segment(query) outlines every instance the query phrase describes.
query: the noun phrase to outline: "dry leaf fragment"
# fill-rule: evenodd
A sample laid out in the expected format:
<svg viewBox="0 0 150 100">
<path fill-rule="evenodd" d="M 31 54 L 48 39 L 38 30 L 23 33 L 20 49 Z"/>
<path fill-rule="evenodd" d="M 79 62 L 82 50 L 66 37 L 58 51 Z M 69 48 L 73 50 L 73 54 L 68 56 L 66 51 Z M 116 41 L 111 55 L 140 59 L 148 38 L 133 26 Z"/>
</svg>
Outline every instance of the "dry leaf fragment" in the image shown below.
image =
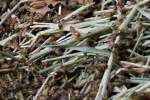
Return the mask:
<svg viewBox="0 0 150 100">
<path fill-rule="evenodd" d="M 33 12 L 43 14 L 43 15 L 47 13 L 45 12 L 47 12 L 51 9 L 48 8 L 48 4 L 47 1 L 43 0 L 45 1 L 35 1 L 30 4 L 30 8 L 31 6 L 30 11 Z"/>
<path fill-rule="evenodd" d="M 30 8 L 31 7 L 35 9 L 39 9 L 44 7 L 48 5 L 47 4 L 45 1 L 36 1 L 38 2 L 33 2 L 30 4 Z"/>
</svg>

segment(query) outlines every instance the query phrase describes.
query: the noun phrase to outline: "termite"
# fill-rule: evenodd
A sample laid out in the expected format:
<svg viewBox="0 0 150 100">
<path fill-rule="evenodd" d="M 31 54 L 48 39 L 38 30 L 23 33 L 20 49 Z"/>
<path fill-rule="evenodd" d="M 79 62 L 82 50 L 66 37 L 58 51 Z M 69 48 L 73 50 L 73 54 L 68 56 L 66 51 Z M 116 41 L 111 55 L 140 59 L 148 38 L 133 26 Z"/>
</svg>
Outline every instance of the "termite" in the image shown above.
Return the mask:
<svg viewBox="0 0 150 100">
<path fill-rule="evenodd" d="M 81 35 L 80 36 L 80 32 L 73 27 L 71 25 L 70 30 L 70 31 L 75 38 L 75 39 L 79 39 Z"/>
</svg>

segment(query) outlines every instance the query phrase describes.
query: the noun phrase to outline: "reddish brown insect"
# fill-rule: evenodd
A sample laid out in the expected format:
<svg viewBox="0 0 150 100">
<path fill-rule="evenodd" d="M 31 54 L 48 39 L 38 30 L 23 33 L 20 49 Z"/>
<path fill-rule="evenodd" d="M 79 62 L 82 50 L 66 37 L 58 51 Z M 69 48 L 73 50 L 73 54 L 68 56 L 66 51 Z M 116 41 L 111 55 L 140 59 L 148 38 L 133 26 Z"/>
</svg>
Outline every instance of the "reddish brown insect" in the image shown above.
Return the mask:
<svg viewBox="0 0 150 100">
<path fill-rule="evenodd" d="M 81 35 L 80 36 L 80 32 L 73 27 L 70 27 L 70 31 L 75 38 L 75 39 L 79 39 Z"/>
</svg>

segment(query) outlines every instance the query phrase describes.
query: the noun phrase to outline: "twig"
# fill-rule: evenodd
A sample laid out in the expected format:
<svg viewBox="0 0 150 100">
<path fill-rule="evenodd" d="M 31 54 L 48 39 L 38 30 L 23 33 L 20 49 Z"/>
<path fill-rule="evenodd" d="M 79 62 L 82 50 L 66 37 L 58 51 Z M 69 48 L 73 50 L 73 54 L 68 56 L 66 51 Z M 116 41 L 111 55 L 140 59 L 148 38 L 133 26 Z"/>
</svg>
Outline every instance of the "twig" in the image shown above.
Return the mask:
<svg viewBox="0 0 150 100">
<path fill-rule="evenodd" d="M 121 64 L 131 65 L 131 66 L 140 68 L 144 68 L 148 69 L 150 66 L 145 65 L 137 64 L 130 62 L 124 61 L 120 61 Z"/>
<path fill-rule="evenodd" d="M 17 61 L 22 62 L 22 60 L 12 55 L 11 53 L 0 51 L 0 55 L 1 54 L 7 57 L 8 57 Z"/>
<path fill-rule="evenodd" d="M 29 58 L 29 62 L 34 61 L 32 60 L 38 59 L 38 58 L 47 54 L 51 52 L 52 50 L 52 48 L 48 47 L 46 48 L 45 48 L 39 52 L 35 54 L 31 55 L 30 60 Z"/>
<path fill-rule="evenodd" d="M 124 22 L 120 25 L 119 30 L 121 30 L 125 28 L 126 28 L 126 27 L 133 17 L 136 12 L 137 12 L 137 8 L 142 5 L 147 3 L 150 2 L 150 0 L 146 0 L 142 1 L 135 5 L 130 12 L 127 17 L 125 21 L 124 19 Z"/>
<path fill-rule="evenodd" d="M 108 66 L 107 69 L 106 69 L 100 84 L 99 87 L 99 89 L 96 96 L 95 100 L 103 100 L 104 95 L 105 95 L 107 84 L 108 83 L 111 70 L 112 69 L 114 56 L 115 49 L 114 47 L 109 58 L 107 65 Z M 117 38 L 116 36 L 115 45 L 117 45 L 120 39 L 119 35 Z"/>
<path fill-rule="evenodd" d="M 27 45 L 23 45 L 20 47 L 24 48 L 28 48 L 32 47 L 39 37 L 45 35 L 43 36 L 50 35 L 58 33 L 62 33 L 63 30 L 57 29 L 49 29 L 42 31 L 38 32 L 36 36 L 31 39 L 32 40 L 31 44 Z"/>
<path fill-rule="evenodd" d="M 105 0 L 103 0 L 102 3 L 101 11 L 102 10 L 103 10 L 105 6 Z"/>
<path fill-rule="evenodd" d="M 4 45 L 9 41 L 10 41 L 14 38 L 18 36 L 18 34 L 14 34 L 8 37 L 9 38 L 3 39 L 1 42 L 0 40 L 0 45 L 2 46 L 6 46 Z"/>
<path fill-rule="evenodd" d="M 142 83 L 138 85 L 135 87 L 129 89 L 125 91 L 123 91 L 119 93 L 112 98 L 112 100 L 126 100 L 126 97 L 129 95 L 133 94 L 135 92 L 139 92 L 144 91 L 150 87 L 150 81 L 149 81 L 145 83 Z"/>
<path fill-rule="evenodd" d="M 42 50 L 42 47 L 50 41 L 50 38 L 46 39 L 48 40 L 45 40 L 43 44 L 42 44 L 28 55 L 32 55 L 38 52 L 38 50 L 39 52 L 41 48 Z"/>
<path fill-rule="evenodd" d="M 72 17 L 79 14 L 84 10 L 88 8 L 94 4 L 92 2 L 91 4 L 87 4 L 87 5 L 81 7 L 73 12 L 62 19 L 63 20 L 67 20 Z"/>
<path fill-rule="evenodd" d="M 114 96 L 112 100 L 120 100 L 120 98 L 122 98 L 126 93 L 135 91 L 136 90 L 145 84 L 142 84 L 144 83 L 140 84 L 135 87 L 129 89 L 121 92 Z"/>
<path fill-rule="evenodd" d="M 108 68 L 106 69 L 102 79 L 102 81 L 99 86 L 99 87 L 95 100 L 103 100 L 103 98 L 105 94 L 109 78 L 110 72 L 112 67 L 114 54 L 115 49 L 114 47 L 111 53 L 110 57 L 108 61 L 108 65 L 107 63 Z M 120 26 L 119 29 L 120 30 L 122 31 L 125 27 L 127 27 L 128 24 L 134 16 L 134 15 L 136 12 L 137 7 L 150 1 L 150 0 L 145 0 L 143 1 L 142 1 L 135 5 L 128 15 L 127 16 L 127 17 Z M 115 44 L 118 44 L 120 40 L 120 36 L 117 36 L 115 42 Z"/>
<path fill-rule="evenodd" d="M 16 69 L 21 70 L 28 69 L 30 67 L 28 66 L 21 66 L 23 67 L 15 68 L 16 67 L 12 68 L 6 68 L 0 69 L 0 73 L 5 73 L 9 72 L 16 71 Z"/>
<path fill-rule="evenodd" d="M 148 82 L 147 82 L 142 86 L 138 89 L 137 88 L 136 92 L 140 92 L 145 90 L 146 89 L 150 87 L 150 81 Z"/>
<path fill-rule="evenodd" d="M 58 73 L 53 72 L 49 74 L 45 80 L 40 88 L 36 94 L 33 98 L 33 100 L 37 100 L 38 97 L 45 86 L 49 79 L 51 77 L 57 74 Z"/>
<path fill-rule="evenodd" d="M 10 16 L 22 3 L 30 1 L 28 0 L 21 0 L 9 11 L 11 12 L 7 12 L 9 13 L 0 21 L 0 26 L 6 21 L 9 16 L 10 18 Z"/>
<path fill-rule="evenodd" d="M 83 34 L 77 39 L 74 38 L 70 39 L 69 40 L 62 43 L 59 45 L 67 45 L 73 43 L 77 41 L 82 40 L 86 38 L 90 37 L 97 34 L 102 35 L 107 34 L 105 32 L 109 30 L 110 30 L 111 26 L 112 23 L 109 23 L 109 25 L 101 27 L 96 27 L 87 32 L 88 33 Z"/>
<path fill-rule="evenodd" d="M 43 31 L 38 32 L 35 37 L 32 38 L 32 40 L 31 44 L 27 45 L 21 45 L 22 48 L 28 47 L 28 48 L 33 46 L 36 41 L 39 37 L 44 35 L 45 36 L 51 35 L 57 33 L 62 33 L 65 29 L 66 31 L 70 30 L 70 26 L 72 26 L 76 28 L 80 28 L 95 25 L 93 24 L 97 24 L 103 22 L 108 22 L 108 18 L 99 20 L 94 21 L 96 20 L 93 21 L 85 22 L 74 24 L 68 24 L 64 25 L 64 29 L 62 29 L 62 30 L 57 27 L 57 28 L 48 29 Z M 105 30 L 106 28 L 105 29 L 106 26 L 103 27 L 105 28 L 101 28 L 97 27 L 99 28 L 94 28 L 92 31 L 91 29 L 91 33 L 90 31 L 89 34 L 94 33 L 95 35 L 95 31 L 101 30 Z M 110 30 L 111 23 L 106 23 L 109 25 L 107 25 L 109 28 Z M 69 42 L 70 40 L 73 41 L 76 39 L 70 39 Z M 43 23 L 42 23 L 43 25 L 45 24 Z M 50 26 L 52 26 L 51 24 Z"/>
<path fill-rule="evenodd" d="M 148 58 L 144 56 L 139 54 L 139 53 L 136 52 L 131 50 L 131 49 L 126 50 L 130 53 L 134 53 L 132 54 L 138 58 L 142 58 L 140 59 L 146 60 Z"/>
<path fill-rule="evenodd" d="M 146 64 L 148 67 L 150 63 L 150 56 L 148 56 Z M 148 68 L 150 68 L 149 66 Z"/>
<path fill-rule="evenodd" d="M 40 74 L 44 73 L 48 71 L 53 70 L 53 72 L 57 72 L 58 70 L 59 68 L 60 70 L 61 65 L 60 64 L 57 64 L 53 65 L 47 68 L 43 69 L 39 71 Z M 78 63 L 82 61 L 83 63 L 84 59 L 79 59 L 79 57 L 76 57 L 68 61 L 63 64 L 63 67 L 71 65 Z M 80 56 L 80 58 L 81 58 L 81 57 Z"/>
<path fill-rule="evenodd" d="M 113 13 L 117 10 L 113 9 L 109 9 L 107 10 L 96 11 L 95 10 L 94 15 L 104 15 L 109 13 Z M 130 7 L 125 7 L 122 9 L 126 11 L 132 9 L 133 7 L 134 6 L 128 6 Z"/>
<path fill-rule="evenodd" d="M 80 52 L 78 53 L 76 53 L 64 55 L 59 57 L 55 57 L 44 60 L 42 60 L 43 63 L 52 61 L 61 59 L 66 58 L 77 56 L 80 56 L 78 57 L 83 56 L 84 56 L 84 53 Z"/>
<path fill-rule="evenodd" d="M 130 55 L 131 58 L 133 55 L 134 50 L 135 51 L 139 44 L 143 36 L 143 30 L 139 37 Z"/>
</svg>

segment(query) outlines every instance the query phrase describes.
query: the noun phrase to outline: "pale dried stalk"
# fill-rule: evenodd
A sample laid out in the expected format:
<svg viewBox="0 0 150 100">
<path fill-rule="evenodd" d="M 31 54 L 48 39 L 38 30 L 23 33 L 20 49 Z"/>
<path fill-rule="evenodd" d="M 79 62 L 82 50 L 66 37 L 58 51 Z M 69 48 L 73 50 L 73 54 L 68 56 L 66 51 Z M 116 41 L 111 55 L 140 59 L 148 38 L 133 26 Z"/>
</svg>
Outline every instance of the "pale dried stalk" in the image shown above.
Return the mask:
<svg viewBox="0 0 150 100">
<path fill-rule="evenodd" d="M 137 4 L 133 7 L 131 11 L 128 15 L 126 19 L 127 20 L 123 20 L 125 21 L 120 25 L 119 30 L 123 30 L 122 29 L 126 28 L 126 27 L 133 17 L 137 11 L 137 8 L 142 5 L 147 3 L 150 2 L 150 0 L 145 0 L 143 1 L 142 1 Z"/>
<path fill-rule="evenodd" d="M 45 80 L 40 88 L 36 94 L 33 98 L 33 100 L 37 100 L 38 97 L 42 91 L 49 79 L 51 77 L 57 74 L 58 73 L 53 72 L 49 74 Z"/>
<path fill-rule="evenodd" d="M 67 41 L 64 41 L 66 42 L 59 44 L 62 45 L 67 45 L 73 43 L 77 41 L 82 40 L 86 38 L 90 37 L 97 34 L 103 35 L 107 33 L 104 33 L 109 30 L 110 30 L 111 26 L 112 23 L 109 24 L 109 25 L 101 27 L 96 27 L 87 32 L 88 33 L 82 34 L 81 32 L 82 35 L 77 39 L 73 38 Z"/>
<path fill-rule="evenodd" d="M 67 20 L 74 16 L 79 14 L 86 9 L 93 5 L 93 3 L 89 4 L 86 5 L 81 7 L 73 12 L 62 19 L 63 20 Z"/>
<path fill-rule="evenodd" d="M 129 65 L 135 67 L 142 68 L 146 68 L 147 70 L 150 66 L 139 64 L 134 63 L 126 61 L 120 61 L 121 64 L 124 64 Z"/>
<path fill-rule="evenodd" d="M 18 34 L 13 34 L 15 35 L 10 36 L 7 38 L 0 41 L 0 45 L 3 46 L 5 46 L 7 42 L 11 41 L 12 39 L 18 36 Z"/>
<path fill-rule="evenodd" d="M 21 45 L 22 49 L 23 48 L 27 47 L 28 48 L 33 46 L 36 41 L 39 37 L 45 35 L 43 36 L 47 35 L 51 35 L 56 33 L 60 33 L 61 34 L 65 29 L 66 31 L 70 30 L 70 26 L 72 26 L 76 28 L 80 28 L 88 26 L 91 26 L 97 23 L 104 22 L 108 22 L 108 18 L 104 19 L 103 19 L 95 21 L 85 22 L 74 24 L 68 24 L 64 25 L 64 29 L 62 30 L 57 27 L 57 29 L 56 27 L 55 29 L 56 25 L 54 25 L 54 30 L 51 26 L 51 29 L 49 29 L 42 31 L 38 32 L 36 36 L 31 39 L 33 41 L 28 45 Z M 87 33 L 87 35 L 90 34 L 88 35 L 92 34 L 90 35 L 95 34 L 98 32 L 96 31 L 103 30 L 101 31 L 106 30 L 105 26 L 106 27 L 105 25 L 104 28 L 101 28 L 97 27 L 99 28 L 94 28 L 94 29 Z M 73 42 L 77 40 L 75 39 L 68 39 L 70 40 L 66 42 Z M 110 30 L 111 23 L 108 23 L 108 26 Z M 42 23 L 41 24 L 41 28 L 42 26 L 42 24 L 44 25 L 44 23 Z M 84 37 L 83 35 L 81 38 Z M 86 35 L 85 36 L 86 38 Z"/>
<path fill-rule="evenodd" d="M 9 16 L 10 18 L 10 16 L 22 3 L 30 1 L 28 0 L 20 0 L 8 13 L 0 22 L 0 26 L 6 21 Z"/>
<path fill-rule="evenodd" d="M 143 29 L 142 32 L 139 37 L 130 55 L 131 58 L 133 55 L 133 53 L 136 49 L 143 36 Z M 137 7 L 136 7 L 140 13 L 141 9 L 138 8 L 138 4 Z M 148 61 L 146 65 L 150 62 Z M 143 4 L 142 2 L 141 4 Z M 149 67 L 148 65 L 147 67 Z M 147 1 L 148 1 L 149 0 L 147 0 Z M 144 1 L 143 0 L 143 2 L 144 2 Z M 138 32 L 138 31 L 137 30 L 137 32 Z"/>
<path fill-rule="evenodd" d="M 105 6 L 105 0 L 103 0 L 102 3 L 101 11 L 102 10 L 103 10 Z"/>
<path fill-rule="evenodd" d="M 45 35 L 43 36 L 50 35 L 58 33 L 62 33 L 63 30 L 57 29 L 48 29 L 43 31 L 38 32 L 36 36 L 31 39 L 33 41 L 28 45 L 23 45 L 20 47 L 24 48 L 28 48 L 32 47 L 39 37 Z"/>
<path fill-rule="evenodd" d="M 32 55 L 37 53 L 41 50 L 39 49 L 43 49 L 41 48 L 50 41 L 50 38 L 46 39 L 48 40 L 45 40 L 43 44 L 42 44 L 28 55 Z"/>
<path fill-rule="evenodd" d="M 117 10 L 113 9 L 109 9 L 107 10 L 96 11 L 95 10 L 94 15 L 102 15 L 110 13 L 113 13 Z M 128 10 L 132 9 L 133 7 L 134 6 L 131 6 L 127 7 L 122 8 L 127 11 Z"/>
<path fill-rule="evenodd" d="M 42 60 L 43 63 L 52 61 L 61 59 L 66 58 L 72 57 L 76 56 L 74 57 L 80 56 L 78 57 L 83 56 L 84 56 L 84 53 L 80 52 L 79 53 L 75 53 L 61 56 L 48 59 L 44 60 Z"/>
<path fill-rule="evenodd" d="M 39 52 L 35 54 L 31 55 L 30 60 L 29 58 L 29 62 L 31 62 L 35 60 L 35 59 L 39 59 L 38 58 L 43 56 L 51 52 L 53 49 L 49 47 L 48 47 L 46 48 L 45 48 Z"/>
<path fill-rule="evenodd" d="M 129 89 L 125 91 L 123 91 L 119 93 L 112 98 L 112 100 L 125 100 L 124 96 L 125 98 L 126 96 L 135 92 L 141 92 L 149 88 L 150 86 L 150 81 L 149 81 L 145 83 L 142 83 L 138 85 L 135 87 Z"/>
<path fill-rule="evenodd" d="M 14 56 L 10 53 L 8 52 L 0 51 L 0 55 L 1 54 L 7 57 L 17 61 L 21 62 L 23 61 L 19 58 Z"/>
<path fill-rule="evenodd" d="M 57 64 L 53 65 L 47 68 L 43 69 L 38 72 L 40 74 L 45 73 L 45 72 L 53 70 L 53 72 L 56 72 L 60 69 L 61 65 L 60 64 Z M 64 63 L 63 62 L 63 67 L 70 66 L 77 63 L 82 62 L 85 60 L 83 59 L 79 59 L 79 57 L 74 57 L 74 58 Z M 81 58 L 81 57 L 80 56 L 80 58 Z"/>
<path fill-rule="evenodd" d="M 121 92 L 114 96 L 113 95 L 113 99 L 111 100 L 120 100 L 122 97 L 123 99 L 123 97 L 126 93 L 135 91 L 136 90 L 142 86 L 144 85 L 142 84 L 140 84 L 135 87 L 129 89 Z"/>
<path fill-rule="evenodd" d="M 137 88 L 136 92 L 140 92 L 145 90 L 146 89 L 150 87 L 150 81 L 146 83 L 138 89 Z"/>
<path fill-rule="evenodd" d="M 146 64 L 148 67 L 149 68 L 150 68 L 149 63 L 150 65 L 150 56 L 148 56 Z"/>
<path fill-rule="evenodd" d="M 103 100 L 103 98 L 106 92 L 107 85 L 109 80 L 111 69 L 113 64 L 113 60 L 115 48 L 114 47 L 111 53 L 110 57 L 108 61 L 108 65 L 107 63 L 108 68 L 106 69 L 102 79 L 102 81 L 99 86 L 99 89 L 96 96 L 95 100 Z M 146 3 L 150 1 L 150 0 L 145 0 L 143 1 L 142 1 L 135 5 L 133 8 L 127 16 L 127 17 L 120 26 L 119 29 L 120 30 L 124 30 L 124 28 L 126 28 L 128 24 L 134 16 L 137 10 L 137 7 Z M 115 42 L 115 44 L 118 44 L 120 40 L 120 36 L 117 36 Z"/>
<path fill-rule="evenodd" d="M 29 66 L 23 66 L 18 68 L 18 69 L 13 66 L 13 68 L 4 68 L 0 69 L 0 73 L 5 73 L 14 71 L 19 70 L 24 70 L 29 68 Z"/>
<path fill-rule="evenodd" d="M 107 69 L 106 69 L 100 84 L 99 87 L 98 93 L 97 94 L 95 100 L 103 100 L 103 98 L 105 94 L 107 86 L 109 79 L 110 73 L 113 65 L 113 61 L 115 49 L 114 47 L 109 58 L 107 65 L 108 66 Z M 120 37 L 118 36 L 115 41 L 115 45 L 117 45 L 120 39 Z"/>
</svg>

